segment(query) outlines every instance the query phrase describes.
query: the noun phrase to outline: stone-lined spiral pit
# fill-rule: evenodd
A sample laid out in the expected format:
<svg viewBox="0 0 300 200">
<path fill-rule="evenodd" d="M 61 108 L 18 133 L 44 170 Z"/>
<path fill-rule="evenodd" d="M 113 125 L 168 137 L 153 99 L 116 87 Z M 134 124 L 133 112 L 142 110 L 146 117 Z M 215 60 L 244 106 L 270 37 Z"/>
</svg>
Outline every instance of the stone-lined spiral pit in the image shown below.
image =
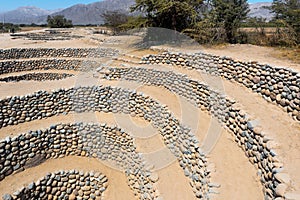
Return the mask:
<svg viewBox="0 0 300 200">
<path fill-rule="evenodd" d="M 98 200 L 103 199 L 103 194 L 108 186 L 108 178 L 103 174 L 99 172 L 86 172 L 74 170 L 65 171 L 64 170 L 52 173 L 49 173 L 44 177 L 35 182 L 30 183 L 27 187 L 20 188 L 20 189 L 12 194 L 7 194 L 3 195 L 2 200 L 11 200 L 34 199 L 67 199 L 71 200 L 80 199 L 94 199 Z"/>
<path fill-rule="evenodd" d="M 273 144 L 253 119 L 236 104 L 234 100 L 214 90 L 209 86 L 201 82 L 189 78 L 182 74 L 139 67 L 123 68 L 103 67 L 99 58 L 111 58 L 124 63 L 128 61 L 116 57 L 120 55 L 118 50 L 107 48 L 23 48 L 21 49 L 0 49 L 0 74 L 18 73 L 23 75 L 3 75 L 0 81 L 45 80 L 57 80 L 70 77 L 78 73 L 94 70 L 98 68 L 106 80 L 124 80 L 167 89 L 172 93 L 182 97 L 203 111 L 207 111 L 221 123 L 223 127 L 233 133 L 236 142 L 243 150 L 250 161 L 257 169 L 263 188 L 265 199 L 289 199 L 285 194 L 286 188 L 291 185 L 285 181 L 286 173 L 276 153 L 273 149 Z M 9 97 L 0 100 L 0 129 L 9 126 L 8 130 L 12 130 L 20 124 L 35 121 L 52 117 L 66 114 L 102 112 L 126 114 L 143 119 L 150 123 L 162 137 L 164 144 L 177 159 L 176 164 L 180 166 L 189 183 L 192 190 L 198 199 L 211 199 L 218 191 L 214 190 L 218 184 L 211 183 L 211 168 L 208 164 L 208 160 L 199 145 L 199 141 L 189 128 L 180 123 L 165 106 L 145 95 L 128 90 L 119 88 L 99 86 L 91 86 L 57 90 L 50 92 L 40 91 L 30 95 Z M 118 127 L 105 124 L 83 123 L 75 124 L 57 124 L 45 129 L 37 130 L 0 140 L 0 181 L 9 181 L 14 173 L 25 173 L 21 170 L 31 168 L 27 174 L 36 166 L 48 159 L 54 159 L 68 156 L 87 157 L 119 169 L 126 175 L 128 185 L 138 199 L 162 199 L 156 185 L 161 178 L 150 170 L 149 163 L 145 163 L 144 154 L 137 152 L 133 137 Z M 192 70 L 199 70 L 214 76 L 220 76 L 237 82 L 264 96 L 268 101 L 272 101 L 281 106 L 296 119 L 300 120 L 299 105 L 300 89 L 299 74 L 291 70 L 282 68 L 278 69 L 267 65 L 262 65 L 252 62 L 247 63 L 207 54 L 185 54 L 168 52 L 160 55 L 150 55 L 142 58 L 141 64 L 168 64 Z M 6 199 L 104 199 L 103 193 L 108 186 L 107 177 L 103 174 L 91 172 L 79 172 L 71 166 L 72 171 L 61 171 L 48 174 L 43 178 L 24 187 L 14 193 L 5 195 Z M 138 64 L 140 57 L 131 56 L 128 62 Z M 25 37 L 39 40 L 44 36 L 26 34 Z M 72 70 L 69 75 L 67 71 L 57 72 L 57 70 Z M 44 40 L 53 40 L 45 34 Z M 90 183 L 95 177 L 100 178 Z M 55 176 L 64 177 L 57 180 Z"/>
<path fill-rule="evenodd" d="M 13 97 L 1 100 L 0 103 L 1 107 L 0 124 L 1 127 L 27 122 L 34 120 L 72 112 L 108 112 L 129 114 L 143 118 L 150 123 L 156 128 L 162 136 L 165 144 L 177 159 L 186 176 L 188 177 L 196 197 L 201 198 L 208 199 L 210 186 L 210 172 L 207 168 L 207 160 L 205 156 L 201 151 L 198 140 L 189 128 L 185 127 L 170 113 L 166 107 L 161 105 L 157 102 L 150 98 L 137 93 L 119 88 L 96 86 L 91 87 L 84 87 L 72 88 L 67 90 L 61 89 L 52 93 L 44 92 L 39 92 L 34 94 L 21 97 Z M 133 171 L 127 171 L 126 174 L 131 174 Z"/>
<path fill-rule="evenodd" d="M 0 82 L 11 82 L 28 81 L 49 81 L 60 80 L 72 77 L 74 76 L 74 74 L 58 73 L 30 73 L 26 74 L 17 76 L 11 76 L 3 78 L 0 78 Z"/>
<path fill-rule="evenodd" d="M 248 62 L 236 61 L 227 57 L 222 57 L 201 53 L 190 54 L 166 52 L 158 55 L 150 55 L 143 57 L 141 63 L 144 64 L 166 64 L 175 65 L 186 68 L 190 70 L 198 70 L 214 76 L 220 76 L 226 79 L 235 81 L 245 86 L 255 92 L 263 96 L 267 100 L 275 103 L 281 107 L 295 119 L 300 121 L 300 74 L 293 70 L 280 67 L 273 67 L 269 65 L 260 64 L 256 62 Z"/>
<path fill-rule="evenodd" d="M 115 49 L 109 48 L 55 48 L 23 48 L 18 49 L 15 48 L 11 49 L 0 49 L 0 60 L 19 59 L 37 58 L 54 57 L 61 57 L 82 58 L 89 58 L 94 57 L 92 58 L 110 57 L 110 58 L 118 55 L 119 51 Z"/>
<path fill-rule="evenodd" d="M 31 131 L 25 134 L 21 134 L 12 138 L 8 137 L 4 140 L 0 141 L 0 154 L 1 162 L 0 181 L 13 173 L 39 164 L 50 158 L 59 158 L 71 155 L 96 158 L 102 161 L 107 161 L 110 166 L 125 172 L 127 177 L 129 186 L 138 197 L 144 196 L 148 199 L 156 198 L 158 194 L 154 185 L 157 180 L 151 178 L 152 172 L 146 169 L 145 162 L 142 155 L 138 154 L 132 137 L 121 129 L 117 127 L 104 124 L 92 124 L 77 123 L 75 124 L 63 124 L 53 125 L 49 128 L 43 130 Z"/>
<path fill-rule="evenodd" d="M 264 193 L 267 198 L 273 198 L 283 195 L 276 192 L 276 188 L 286 184 L 287 184 L 277 177 L 282 175 L 278 172 L 282 171 L 282 165 L 276 156 L 277 155 L 272 148 L 272 142 L 269 142 L 269 139 L 265 137 L 261 129 L 256 125 L 256 121 L 250 118 L 248 114 L 235 105 L 235 101 L 215 91 L 203 83 L 190 79 L 186 76 L 181 74 L 177 74 L 171 71 L 160 71 L 152 69 L 131 67 L 133 68 L 107 68 L 99 72 L 104 74 L 103 78 L 110 80 L 119 80 L 136 81 L 148 85 L 160 86 L 165 88 L 178 95 L 183 97 L 196 106 L 200 108 L 208 111 L 222 123 L 224 127 L 231 131 L 235 137 L 236 141 L 245 152 L 251 163 L 255 165 L 258 170 L 259 175 L 264 188 Z"/>
</svg>

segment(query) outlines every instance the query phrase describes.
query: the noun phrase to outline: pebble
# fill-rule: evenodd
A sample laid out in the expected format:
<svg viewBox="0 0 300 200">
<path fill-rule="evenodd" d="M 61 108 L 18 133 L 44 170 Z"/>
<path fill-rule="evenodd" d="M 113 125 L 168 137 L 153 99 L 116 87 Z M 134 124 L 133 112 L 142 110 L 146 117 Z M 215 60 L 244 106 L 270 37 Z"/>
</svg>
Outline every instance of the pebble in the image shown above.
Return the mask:
<svg viewBox="0 0 300 200">
<path fill-rule="evenodd" d="M 280 197 L 284 197 L 286 191 L 288 187 L 286 184 L 282 183 L 280 184 L 278 184 L 275 190 L 276 195 Z"/>
<path fill-rule="evenodd" d="M 149 178 L 151 181 L 155 183 L 156 182 L 160 179 L 159 178 L 158 174 L 153 172 L 153 174 L 152 172 Z"/>
<path fill-rule="evenodd" d="M 2 198 L 4 200 L 13 200 L 12 196 L 9 194 L 4 194 Z"/>
</svg>

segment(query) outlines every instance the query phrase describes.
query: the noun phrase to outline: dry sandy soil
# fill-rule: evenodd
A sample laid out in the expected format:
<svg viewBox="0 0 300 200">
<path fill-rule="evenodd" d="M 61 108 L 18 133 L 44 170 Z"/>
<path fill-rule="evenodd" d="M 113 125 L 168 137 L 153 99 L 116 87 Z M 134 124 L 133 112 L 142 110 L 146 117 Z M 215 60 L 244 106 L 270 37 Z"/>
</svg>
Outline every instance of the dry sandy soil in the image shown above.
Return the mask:
<svg viewBox="0 0 300 200">
<path fill-rule="evenodd" d="M 244 199 L 255 200 L 264 199 L 261 185 L 254 166 L 248 160 L 244 153 L 234 141 L 234 137 L 227 131 L 216 124 L 209 114 L 200 110 L 172 93 L 162 88 L 149 86 L 139 86 L 123 81 L 100 81 L 87 76 L 91 84 L 113 85 L 126 88 L 134 88 L 141 92 L 152 97 L 168 107 L 172 113 L 184 123 L 191 126 L 193 131 L 201 143 L 205 144 L 210 131 L 219 129 L 221 133 L 215 144 L 208 151 L 208 161 L 213 164 L 212 182 L 221 185 L 217 190 L 219 194 L 213 195 L 213 199 Z M 0 139 L 28 131 L 45 128 L 55 123 L 67 123 L 82 119 L 113 124 L 117 124 L 136 137 L 135 141 L 138 151 L 148 155 L 147 161 L 153 164 L 159 176 L 158 189 L 165 200 L 172 199 L 196 199 L 187 179 L 173 156 L 164 145 L 161 137 L 155 129 L 148 123 L 139 118 L 134 118 L 124 115 L 119 115 L 96 113 L 89 117 L 84 115 L 78 116 L 71 115 L 55 117 L 0 129 Z M 278 152 L 287 172 L 289 172 L 292 180 L 289 191 L 300 191 L 300 124 L 294 121 L 278 107 L 263 100 L 260 96 L 245 88 L 233 82 L 222 80 L 222 86 L 227 95 L 237 100 L 243 109 L 259 120 L 263 129 L 278 145 Z M 74 168 L 84 170 L 91 170 L 95 169 L 107 175 L 109 182 L 109 188 L 104 194 L 104 199 L 134 199 L 133 193 L 127 185 L 125 174 L 110 168 L 99 161 L 91 159 L 74 157 L 67 157 L 62 159 L 49 160 L 41 165 L 10 176 L 0 182 L 0 195 L 13 192 L 22 186 L 43 176 L 48 172 L 52 172 L 61 169 L 69 169 Z M 128 46 L 137 36 L 118 36 L 93 35 L 90 29 L 73 29 L 74 33 L 86 36 L 81 39 L 66 41 L 34 41 L 19 39 L 12 40 L 8 34 L 0 34 L 0 48 L 5 49 L 9 48 L 50 47 L 60 48 L 69 47 L 114 47 L 130 55 L 141 56 L 156 52 L 148 50 L 138 50 Z M 300 65 L 289 61 L 276 58 L 273 53 L 275 49 L 250 45 L 236 45 L 220 48 L 208 48 L 198 47 L 202 51 L 218 55 L 231 57 L 235 59 L 247 61 L 256 61 L 272 65 L 290 67 L 300 72 Z M 23 95 L 42 90 L 51 90 L 61 88 L 69 88 L 78 84 L 78 76 L 64 80 L 39 82 L 31 81 L 12 83 L 0 83 L 0 98 L 2 99 L 8 96 Z M 187 74 L 188 77 L 210 83 L 212 79 L 201 74 L 179 68 L 172 68 L 175 72 Z M 187 112 L 193 112 L 198 116 L 196 126 L 190 122 L 195 120 L 188 117 Z M 137 136 L 146 130 L 152 132 L 152 136 L 145 139 Z M 106 63 L 118 67 L 123 62 L 117 61 Z M 138 60 L 127 55 L 127 59 Z M 9 75 L 1 75 L 4 77 Z"/>
<path fill-rule="evenodd" d="M 300 72 L 300 65 L 291 61 L 287 59 L 281 59 L 277 57 L 279 56 L 280 52 L 281 51 L 275 48 L 257 46 L 248 44 L 244 44 L 240 45 L 236 44 L 238 45 L 231 45 L 215 48 L 208 48 L 204 49 L 205 52 L 221 56 L 228 56 L 238 60 L 247 61 L 258 61 L 259 63 L 273 65 L 271 66 L 285 67 L 294 69 Z"/>
</svg>

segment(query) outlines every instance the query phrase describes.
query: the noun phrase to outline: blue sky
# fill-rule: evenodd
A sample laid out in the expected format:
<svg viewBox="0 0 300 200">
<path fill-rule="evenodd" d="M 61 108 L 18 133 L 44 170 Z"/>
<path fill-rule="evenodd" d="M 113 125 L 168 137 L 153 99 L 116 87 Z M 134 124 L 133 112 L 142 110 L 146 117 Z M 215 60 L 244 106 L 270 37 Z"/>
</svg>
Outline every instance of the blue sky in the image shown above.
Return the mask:
<svg viewBox="0 0 300 200">
<path fill-rule="evenodd" d="M 52 10 L 52 9 L 65 8 L 79 3 L 86 4 L 98 1 L 96 0 L 0 0 L 0 12 L 12 10 L 22 6 L 34 6 L 45 9 Z M 270 0 L 249 0 L 249 3 L 259 2 L 263 2 L 272 1 Z"/>
<path fill-rule="evenodd" d="M 0 0 L 0 11 L 7 11 L 15 9 L 22 6 L 34 6 L 45 9 L 51 10 L 60 8 L 64 8 L 77 4 L 81 3 L 82 4 L 86 4 L 95 2 L 98 0 Z"/>
</svg>

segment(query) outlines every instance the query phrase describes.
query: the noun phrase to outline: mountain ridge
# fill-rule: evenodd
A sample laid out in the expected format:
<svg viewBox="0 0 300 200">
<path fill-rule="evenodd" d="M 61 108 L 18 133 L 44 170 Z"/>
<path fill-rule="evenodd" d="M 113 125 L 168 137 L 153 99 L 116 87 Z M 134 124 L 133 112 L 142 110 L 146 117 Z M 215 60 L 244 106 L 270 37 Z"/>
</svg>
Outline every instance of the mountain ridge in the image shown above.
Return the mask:
<svg viewBox="0 0 300 200">
<path fill-rule="evenodd" d="M 43 9 L 33 6 L 23 6 L 11 11 L 3 12 L 5 13 L 0 13 L 1 21 L 18 24 L 30 24 L 36 22 L 36 19 L 41 16 L 45 16 L 50 15 L 59 11 L 61 10 L 59 9 L 53 10 L 49 10 Z"/>
<path fill-rule="evenodd" d="M 40 24 L 45 24 L 48 15 L 64 15 L 67 19 L 71 19 L 74 25 L 99 24 L 103 24 L 104 22 L 102 15 L 106 11 L 113 11 L 118 10 L 129 13 L 130 6 L 135 5 L 135 0 L 105 0 L 103 1 L 98 1 L 93 3 L 87 4 L 77 4 L 64 9 L 54 10 L 47 10 L 39 8 L 32 6 L 21 7 L 14 10 L 3 13 L 0 13 L 0 21 L 10 22 L 16 24 L 33 24 L 31 23 Z M 266 2 L 262 3 L 257 3 L 249 4 L 250 10 L 249 17 L 261 17 L 270 20 L 273 16 L 271 12 L 265 7 L 271 6 L 271 2 Z"/>
<path fill-rule="evenodd" d="M 258 2 L 260 3 L 249 4 L 250 11 L 248 15 L 250 17 L 264 18 L 268 21 L 270 21 L 274 15 L 267 7 L 270 7 L 272 4 L 272 2 Z"/>
</svg>

